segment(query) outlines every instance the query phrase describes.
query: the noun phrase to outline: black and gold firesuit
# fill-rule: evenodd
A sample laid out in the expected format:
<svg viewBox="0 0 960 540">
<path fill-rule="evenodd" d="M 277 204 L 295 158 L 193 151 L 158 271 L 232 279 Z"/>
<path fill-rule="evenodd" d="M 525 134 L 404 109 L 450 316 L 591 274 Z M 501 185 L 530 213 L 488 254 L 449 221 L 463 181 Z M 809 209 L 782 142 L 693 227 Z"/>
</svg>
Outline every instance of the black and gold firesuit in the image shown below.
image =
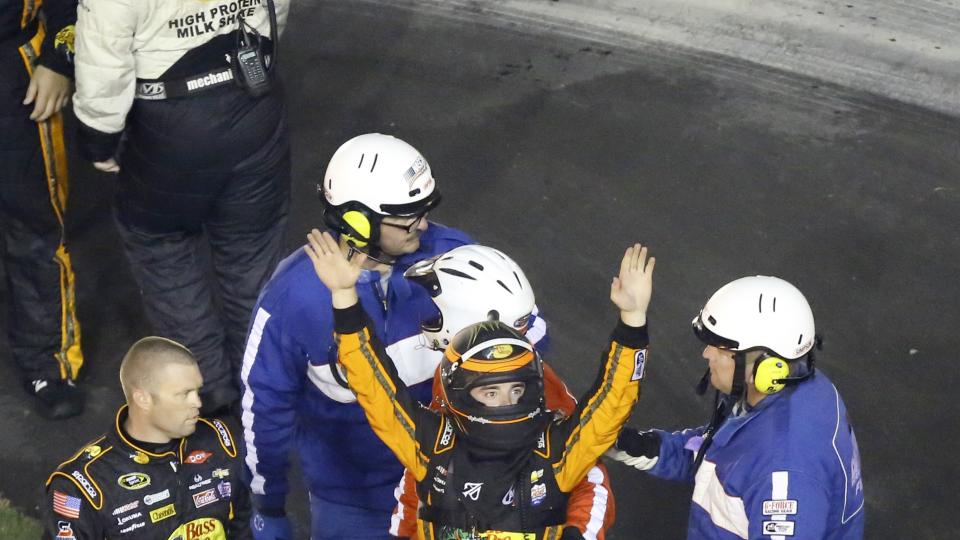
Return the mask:
<svg viewBox="0 0 960 540">
<path fill-rule="evenodd" d="M 29 118 L 35 105 L 23 103 L 34 70 L 40 65 L 72 79 L 73 33 L 77 7 L 77 0 L 0 0 L 0 169 L 0 253 L 4 260 L 7 276 L 9 315 L 7 319 L 7 330 L 12 354 L 31 392 L 49 394 L 70 390 L 83 365 L 80 343 L 80 327 L 76 319 L 74 296 L 74 276 L 64 237 L 64 216 L 67 204 L 68 179 L 62 117 L 58 112 L 45 121 L 35 122 Z M 40 412 L 53 418 L 80 413 L 77 407 L 62 410 L 49 403 Z"/>
<path fill-rule="evenodd" d="M 224 420 L 199 418 L 194 434 L 161 445 L 135 441 L 122 428 L 128 409 L 124 405 L 116 415 L 113 430 L 86 445 L 54 471 L 47 480 L 44 506 L 44 539 L 71 538 L 77 540 L 111 540 L 128 538 L 142 540 L 242 540 L 251 538 L 249 526 L 250 503 L 248 493 L 241 477 L 243 464 L 232 430 Z"/>
<path fill-rule="evenodd" d="M 473 325 L 456 336 L 441 365 L 441 376 L 468 381 L 448 390 L 459 392 L 500 382 L 524 382 L 526 391 L 515 406 L 460 408 L 445 389 L 447 403 L 440 413 L 429 410 L 411 398 L 376 335 L 369 330 L 359 303 L 349 308 L 335 310 L 336 335 L 339 345 L 339 360 L 372 428 L 415 477 L 421 505 L 418 514 L 418 532 L 425 540 L 555 540 L 562 537 L 567 495 L 611 444 L 637 402 L 648 340 L 646 327 L 632 327 L 620 322 L 611 336 L 596 381 L 570 417 L 556 422 L 543 407 L 540 359 L 520 333 L 496 321 Z M 457 345 L 462 333 L 476 331 L 462 347 Z"/>
</svg>

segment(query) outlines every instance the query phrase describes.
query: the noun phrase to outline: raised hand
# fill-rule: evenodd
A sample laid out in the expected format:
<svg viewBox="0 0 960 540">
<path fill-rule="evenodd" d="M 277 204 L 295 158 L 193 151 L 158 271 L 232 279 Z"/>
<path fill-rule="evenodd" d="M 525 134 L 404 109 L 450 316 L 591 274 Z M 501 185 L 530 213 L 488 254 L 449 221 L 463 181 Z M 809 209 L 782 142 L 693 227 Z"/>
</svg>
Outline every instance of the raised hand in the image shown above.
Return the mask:
<svg viewBox="0 0 960 540">
<path fill-rule="evenodd" d="M 621 318 L 628 326 L 642 326 L 646 324 L 646 313 L 652 294 L 652 277 L 656 259 L 653 257 L 647 258 L 647 248 L 638 243 L 626 249 L 621 263 L 619 275 L 613 278 L 610 291 L 610 299 L 621 311 Z"/>
<path fill-rule="evenodd" d="M 360 275 L 366 254 L 358 253 L 348 259 L 341 249 L 337 241 L 327 232 L 322 233 L 314 228 L 308 235 L 308 243 L 305 247 L 305 251 L 312 262 L 316 274 L 332 293 L 340 291 L 352 291 Z"/>
</svg>

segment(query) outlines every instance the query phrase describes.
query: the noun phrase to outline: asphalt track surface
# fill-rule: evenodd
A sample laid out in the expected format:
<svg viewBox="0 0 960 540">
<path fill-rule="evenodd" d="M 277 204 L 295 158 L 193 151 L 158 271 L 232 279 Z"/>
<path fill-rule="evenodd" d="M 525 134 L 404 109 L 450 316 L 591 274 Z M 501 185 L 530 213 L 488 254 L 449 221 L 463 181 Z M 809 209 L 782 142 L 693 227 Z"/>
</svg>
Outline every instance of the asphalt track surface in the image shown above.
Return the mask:
<svg viewBox="0 0 960 540">
<path fill-rule="evenodd" d="M 678 428 L 704 423 L 711 403 L 691 390 L 705 367 L 688 323 L 710 293 L 727 281 L 748 274 L 780 275 L 807 293 L 826 343 L 820 362 L 845 397 L 860 444 L 867 501 L 867 538 L 955 538 L 953 485 L 960 476 L 954 454 L 960 432 L 955 398 L 960 256 L 960 130 L 955 118 L 733 59 L 665 47 L 627 48 L 524 28 L 426 16 L 419 12 L 367 3 L 329 2 L 320 7 L 295 4 L 283 42 L 282 65 L 293 137 L 295 186 L 288 246 L 292 251 L 320 220 L 314 185 L 335 147 L 356 134 L 374 131 L 395 134 L 417 146 L 431 162 L 445 199 L 432 218 L 463 229 L 512 255 L 526 270 L 551 327 L 553 364 L 576 392 L 584 391 L 593 377 L 599 350 L 617 316 L 606 295 L 623 247 L 636 240 L 649 245 L 658 262 L 651 316 L 652 358 L 632 426 Z M 24 401 L 11 362 L 0 362 L 0 494 L 35 516 L 45 476 L 74 449 L 107 428 L 120 398 L 116 370 L 124 350 L 149 330 L 109 215 L 115 179 L 75 161 L 69 222 L 87 362 L 88 411 L 79 419 L 54 424 L 36 418 Z M 610 539 L 682 538 L 691 488 L 653 479 L 613 463 L 618 518 Z M 304 492 L 292 495 L 289 509 L 305 539 L 308 521 Z"/>
</svg>

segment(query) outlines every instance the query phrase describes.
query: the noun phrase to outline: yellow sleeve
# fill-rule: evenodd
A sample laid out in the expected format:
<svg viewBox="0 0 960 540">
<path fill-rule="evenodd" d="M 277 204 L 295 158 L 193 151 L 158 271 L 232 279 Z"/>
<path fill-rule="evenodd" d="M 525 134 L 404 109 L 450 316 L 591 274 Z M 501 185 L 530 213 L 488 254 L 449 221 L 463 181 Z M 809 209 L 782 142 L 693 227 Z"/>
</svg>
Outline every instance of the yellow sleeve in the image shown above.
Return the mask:
<svg viewBox="0 0 960 540">
<path fill-rule="evenodd" d="M 425 409 L 411 396 L 397 373 L 394 365 L 382 346 L 365 323 L 363 311 L 358 303 L 348 309 L 335 310 L 336 338 L 338 345 L 338 360 L 345 370 L 348 384 L 357 397 L 374 432 L 394 453 L 402 464 L 409 469 L 417 481 L 422 480 L 427 471 L 428 458 L 423 453 L 417 436 L 418 422 L 429 424 L 418 427 L 436 429 L 435 424 L 439 424 L 439 416 Z"/>
<path fill-rule="evenodd" d="M 620 322 L 614 331 L 609 345 L 604 355 L 601 370 L 592 388 L 585 398 L 581 399 L 574 414 L 560 425 L 554 435 L 559 437 L 554 440 L 562 441 L 560 459 L 554 463 L 554 472 L 558 485 L 562 491 L 569 492 L 576 486 L 598 459 L 616 440 L 622 426 L 626 423 L 638 398 L 647 352 L 648 339 L 646 326 L 640 328 L 630 327 Z"/>
</svg>

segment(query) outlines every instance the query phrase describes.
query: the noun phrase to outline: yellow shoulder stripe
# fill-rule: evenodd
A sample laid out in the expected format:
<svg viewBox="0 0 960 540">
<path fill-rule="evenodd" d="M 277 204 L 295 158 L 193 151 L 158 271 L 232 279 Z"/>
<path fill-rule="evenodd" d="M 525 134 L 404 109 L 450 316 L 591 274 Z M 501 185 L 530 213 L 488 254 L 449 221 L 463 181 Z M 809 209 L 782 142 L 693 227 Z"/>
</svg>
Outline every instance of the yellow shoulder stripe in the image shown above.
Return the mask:
<svg viewBox="0 0 960 540">
<path fill-rule="evenodd" d="M 46 482 L 46 486 L 49 486 L 55 476 L 62 476 L 71 481 L 85 497 L 89 502 L 93 508 L 99 511 L 103 505 L 103 492 L 93 476 L 89 473 L 89 467 L 96 461 L 114 449 L 112 446 L 103 450 L 83 465 L 83 472 L 75 468 L 70 474 L 59 470 L 56 471 L 49 476 Z"/>
<path fill-rule="evenodd" d="M 212 421 L 202 418 L 198 419 L 212 429 L 216 434 L 222 448 L 231 458 L 236 457 L 237 453 L 236 447 L 232 433 L 226 423 L 218 419 L 213 419 Z"/>
</svg>

